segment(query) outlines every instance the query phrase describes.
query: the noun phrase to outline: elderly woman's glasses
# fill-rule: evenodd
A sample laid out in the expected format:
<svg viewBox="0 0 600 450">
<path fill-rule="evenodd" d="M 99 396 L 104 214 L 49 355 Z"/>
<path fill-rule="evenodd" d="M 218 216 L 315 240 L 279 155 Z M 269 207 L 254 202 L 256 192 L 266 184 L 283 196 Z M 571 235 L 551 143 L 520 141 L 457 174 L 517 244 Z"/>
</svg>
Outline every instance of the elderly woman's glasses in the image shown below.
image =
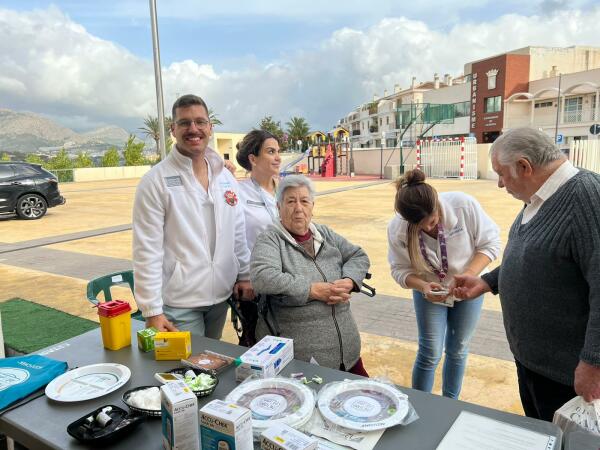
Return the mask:
<svg viewBox="0 0 600 450">
<path fill-rule="evenodd" d="M 197 126 L 195 127 L 202 129 L 207 127 L 211 123 L 210 122 L 204 119 L 196 119 L 192 121 L 193 120 L 186 119 L 183 119 L 176 121 L 176 125 L 182 128 L 190 128 L 193 122 Z"/>
</svg>

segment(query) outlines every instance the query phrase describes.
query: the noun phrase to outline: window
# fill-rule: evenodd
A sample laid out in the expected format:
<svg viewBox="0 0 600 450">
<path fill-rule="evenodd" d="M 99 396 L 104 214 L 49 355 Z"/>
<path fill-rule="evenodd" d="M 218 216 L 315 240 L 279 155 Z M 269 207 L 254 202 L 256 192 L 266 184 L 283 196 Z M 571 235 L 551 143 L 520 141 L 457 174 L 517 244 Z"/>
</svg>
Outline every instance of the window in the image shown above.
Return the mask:
<svg viewBox="0 0 600 450">
<path fill-rule="evenodd" d="M 389 116 L 387 116 L 386 119 L 386 125 L 389 125 Z"/>
<path fill-rule="evenodd" d="M 496 80 L 498 72 L 499 72 L 498 69 L 493 69 L 486 72 L 488 84 L 488 90 L 492 90 L 496 88 Z"/>
<path fill-rule="evenodd" d="M 552 107 L 553 105 L 553 101 L 548 101 L 544 102 L 539 102 L 535 104 L 535 108 L 543 108 Z"/>
<path fill-rule="evenodd" d="M 454 104 L 455 108 L 455 116 L 456 118 L 461 117 L 466 117 L 470 115 L 470 103 L 471 102 L 468 101 L 464 102 L 456 103 Z"/>
<path fill-rule="evenodd" d="M 22 176 L 39 175 L 39 172 L 32 167 L 29 166 L 19 165 L 14 166 L 17 175 Z"/>
<path fill-rule="evenodd" d="M 14 173 L 11 165 L 7 164 L 0 164 L 0 180 L 3 180 L 8 179 L 14 176 Z"/>
<path fill-rule="evenodd" d="M 484 112 L 486 113 L 490 113 L 497 112 L 501 111 L 501 96 L 493 96 L 495 97 L 491 97 L 485 98 L 485 108 Z"/>
</svg>

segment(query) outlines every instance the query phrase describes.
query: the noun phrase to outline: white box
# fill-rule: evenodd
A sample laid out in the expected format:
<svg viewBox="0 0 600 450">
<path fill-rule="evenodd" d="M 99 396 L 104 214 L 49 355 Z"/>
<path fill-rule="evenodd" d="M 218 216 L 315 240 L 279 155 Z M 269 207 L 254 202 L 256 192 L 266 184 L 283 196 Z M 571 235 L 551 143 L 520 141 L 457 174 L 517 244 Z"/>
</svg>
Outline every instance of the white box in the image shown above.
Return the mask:
<svg viewBox="0 0 600 450">
<path fill-rule="evenodd" d="M 161 386 L 161 406 L 163 445 L 164 450 L 198 450 L 199 446 L 198 413 L 197 399 L 195 395 L 183 380 L 177 380 Z"/>
<path fill-rule="evenodd" d="M 244 407 L 218 400 L 213 400 L 200 409 L 200 423 L 201 445 L 201 450 L 253 450 L 252 418 L 251 411 Z"/>
<path fill-rule="evenodd" d="M 273 377 L 279 373 L 293 358 L 293 339 L 271 336 L 266 336 L 239 357 L 240 364 L 236 368 L 236 381 L 242 381 L 252 375 L 262 378 L 268 378 Z"/>
<path fill-rule="evenodd" d="M 277 424 L 262 432 L 260 441 L 262 450 L 313 450 L 317 449 L 318 442 L 317 440 L 302 433 L 284 424 Z"/>
</svg>

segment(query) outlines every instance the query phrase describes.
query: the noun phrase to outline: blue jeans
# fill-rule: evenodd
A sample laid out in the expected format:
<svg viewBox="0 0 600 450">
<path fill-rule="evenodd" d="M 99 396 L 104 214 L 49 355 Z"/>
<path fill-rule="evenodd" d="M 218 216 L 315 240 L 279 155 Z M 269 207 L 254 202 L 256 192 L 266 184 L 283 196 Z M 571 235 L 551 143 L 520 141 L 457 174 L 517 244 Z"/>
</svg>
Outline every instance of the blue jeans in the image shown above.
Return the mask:
<svg viewBox="0 0 600 450">
<path fill-rule="evenodd" d="M 412 374 L 412 388 L 431 393 L 434 381 L 435 371 L 440 360 L 445 346 L 445 359 L 443 369 L 443 381 L 442 392 L 444 396 L 457 399 L 460 393 L 468 354 L 468 347 L 480 316 L 484 296 L 471 300 L 456 302 L 453 308 L 437 305 L 426 300 L 421 292 L 413 291 L 413 298 L 417 321 L 419 337 L 419 347 Z"/>
<path fill-rule="evenodd" d="M 186 308 L 174 308 L 163 304 L 163 312 L 168 319 L 181 331 L 190 331 L 197 336 L 204 336 L 215 339 L 220 339 L 226 320 L 229 304 L 225 301 L 214 305 L 204 307 Z"/>
</svg>

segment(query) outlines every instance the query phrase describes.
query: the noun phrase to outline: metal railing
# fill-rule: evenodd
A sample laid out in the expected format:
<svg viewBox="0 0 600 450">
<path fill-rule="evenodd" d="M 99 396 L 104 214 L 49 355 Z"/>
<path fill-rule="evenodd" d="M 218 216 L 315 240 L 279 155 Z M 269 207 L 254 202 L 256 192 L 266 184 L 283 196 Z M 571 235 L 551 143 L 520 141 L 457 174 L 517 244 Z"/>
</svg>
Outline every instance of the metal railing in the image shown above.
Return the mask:
<svg viewBox="0 0 600 450">
<path fill-rule="evenodd" d="M 595 108 L 583 108 L 578 110 L 569 111 L 565 110 L 563 113 L 563 123 L 576 123 L 591 122 L 597 120 Z"/>
</svg>

